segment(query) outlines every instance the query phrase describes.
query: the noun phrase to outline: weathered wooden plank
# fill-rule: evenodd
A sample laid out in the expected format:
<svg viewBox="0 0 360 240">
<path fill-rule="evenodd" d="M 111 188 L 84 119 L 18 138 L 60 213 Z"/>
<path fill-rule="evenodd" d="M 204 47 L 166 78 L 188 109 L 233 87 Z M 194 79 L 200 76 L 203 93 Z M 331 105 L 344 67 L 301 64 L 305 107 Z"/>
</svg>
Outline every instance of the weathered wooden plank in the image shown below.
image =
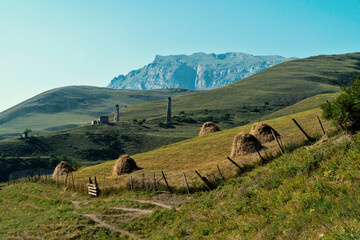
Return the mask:
<svg viewBox="0 0 360 240">
<path fill-rule="evenodd" d="M 317 118 L 318 120 L 324 135 L 326 135 L 326 133 L 323 126 L 321 121 L 319 117 L 317 115 Z"/>
<path fill-rule="evenodd" d="M 185 173 L 183 171 L 183 175 L 185 183 L 185 184 L 188 194 L 190 194 L 189 186 L 187 180 Z"/>
<path fill-rule="evenodd" d="M 242 172 L 244 171 L 242 167 L 240 166 L 234 161 L 229 157 L 226 158 L 237 167 L 241 170 L 239 171 Z"/>
<path fill-rule="evenodd" d="M 210 183 L 206 177 L 201 176 L 199 172 L 197 171 L 195 171 L 195 172 L 200 178 L 207 186 L 210 190 L 214 189 L 213 185 Z"/>
<path fill-rule="evenodd" d="M 95 183 L 93 184 L 90 177 L 89 178 L 89 182 L 91 183 L 88 183 L 88 194 L 92 196 L 98 196 L 99 191 L 98 190 L 96 178 L 96 176 L 94 180 Z"/>
<path fill-rule="evenodd" d="M 165 176 L 164 172 L 162 171 L 161 170 L 163 178 L 165 182 L 169 192 L 172 193 L 172 190 L 169 185 Z"/>
<path fill-rule="evenodd" d="M 309 136 L 304 130 L 297 122 L 293 117 L 292 119 L 293 121 L 296 125 L 301 131 L 310 142 L 312 142 L 314 139 Z"/>
<path fill-rule="evenodd" d="M 281 154 L 284 154 L 284 151 L 281 146 L 276 135 L 273 130 L 272 128 L 271 131 L 271 132 L 274 139 L 275 139 L 278 146 L 280 150 Z"/>
</svg>

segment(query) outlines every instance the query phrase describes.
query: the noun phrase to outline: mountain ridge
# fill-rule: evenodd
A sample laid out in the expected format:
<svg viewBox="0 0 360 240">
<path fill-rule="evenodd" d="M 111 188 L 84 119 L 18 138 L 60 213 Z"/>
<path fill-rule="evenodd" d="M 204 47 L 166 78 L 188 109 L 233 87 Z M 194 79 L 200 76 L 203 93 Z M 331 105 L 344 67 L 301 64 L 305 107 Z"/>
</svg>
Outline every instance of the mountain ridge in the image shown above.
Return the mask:
<svg viewBox="0 0 360 240">
<path fill-rule="evenodd" d="M 203 89 L 212 89 L 228 85 L 238 80 L 248 77 L 265 69 L 282 62 L 295 59 L 296 58 L 287 58 L 276 55 L 260 56 L 237 52 L 230 52 L 219 54 L 212 53 L 210 54 L 200 52 L 189 55 L 184 54 L 178 55 L 167 55 L 169 56 L 156 55 L 154 61 L 139 69 L 130 71 L 127 75 L 120 75 L 113 78 L 107 87 L 118 89 L 153 89 L 172 88 Z"/>
</svg>

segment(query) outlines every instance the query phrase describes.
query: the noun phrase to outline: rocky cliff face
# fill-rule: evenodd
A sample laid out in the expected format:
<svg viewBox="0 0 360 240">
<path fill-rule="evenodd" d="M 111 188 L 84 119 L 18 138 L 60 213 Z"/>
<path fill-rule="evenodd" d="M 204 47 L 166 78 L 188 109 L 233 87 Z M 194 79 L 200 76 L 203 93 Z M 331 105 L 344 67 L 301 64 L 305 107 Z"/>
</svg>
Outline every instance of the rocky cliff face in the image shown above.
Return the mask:
<svg viewBox="0 0 360 240">
<path fill-rule="evenodd" d="M 196 53 L 188 55 L 156 56 L 153 62 L 140 69 L 129 72 L 126 76 L 120 75 L 112 80 L 108 87 L 118 89 L 149 89 L 172 88 L 203 89 L 211 89 L 227 85 L 236 81 L 252 75 L 260 71 L 277 64 L 286 61 L 294 59 L 292 58 L 286 58 L 279 56 L 254 56 L 249 54 L 232 52 L 234 53 L 214 54 Z"/>
</svg>

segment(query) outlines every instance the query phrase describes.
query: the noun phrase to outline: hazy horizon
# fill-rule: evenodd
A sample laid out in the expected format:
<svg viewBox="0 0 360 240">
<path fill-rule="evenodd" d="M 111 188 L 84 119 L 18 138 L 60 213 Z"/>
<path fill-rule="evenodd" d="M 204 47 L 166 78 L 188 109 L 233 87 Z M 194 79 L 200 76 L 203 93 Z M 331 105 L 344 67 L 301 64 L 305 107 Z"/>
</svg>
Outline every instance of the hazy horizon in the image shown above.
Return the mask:
<svg viewBox="0 0 360 240">
<path fill-rule="evenodd" d="M 309 1 L 250 1 L 184 1 L 179 4 L 169 1 L 138 1 L 134 2 L 116 1 L 0 1 L 0 23 L 2 30 L 0 41 L 1 58 L 0 77 L 2 84 L 0 92 L 0 112 L 44 91 L 59 87 L 71 85 L 85 85 L 105 87 L 110 81 L 114 77 L 142 67 L 152 61 L 156 55 L 167 55 L 190 54 L 198 52 L 212 53 L 241 52 L 256 55 L 278 55 L 286 57 L 306 57 L 324 54 L 339 54 L 359 51 L 360 29 L 360 17 L 357 12 L 360 7 L 360 1 Z"/>
</svg>

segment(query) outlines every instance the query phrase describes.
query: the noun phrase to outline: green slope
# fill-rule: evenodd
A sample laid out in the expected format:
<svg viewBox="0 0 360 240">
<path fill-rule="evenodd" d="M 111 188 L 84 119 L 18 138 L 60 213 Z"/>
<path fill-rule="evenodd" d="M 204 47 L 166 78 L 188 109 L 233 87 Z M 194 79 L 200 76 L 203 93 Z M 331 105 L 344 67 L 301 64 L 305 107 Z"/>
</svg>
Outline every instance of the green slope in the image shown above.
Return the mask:
<svg viewBox="0 0 360 240">
<path fill-rule="evenodd" d="M 308 97 L 323 93 L 330 93 L 337 92 L 340 86 L 353 81 L 355 76 L 360 73 L 360 53 L 351 53 L 351 54 L 320 56 L 294 60 L 279 64 L 252 76 L 224 87 L 212 90 L 204 91 L 174 99 L 173 104 L 174 112 L 186 111 L 187 113 L 198 114 L 206 110 L 211 113 L 228 112 L 236 119 L 245 120 L 254 119 L 253 112 L 258 112 L 264 109 L 275 111 L 295 103 Z M 164 104 L 161 102 L 154 102 L 135 106 L 121 110 L 121 120 L 127 120 L 135 118 L 161 118 L 163 115 Z"/>
<path fill-rule="evenodd" d="M 7 110 L 0 113 L 0 139 L 12 136 L 18 136 L 22 130 L 29 128 L 36 132 L 45 132 L 57 129 L 62 129 L 77 126 L 81 124 L 87 123 L 101 115 L 105 114 L 109 114 L 113 112 L 116 104 L 120 104 L 120 108 L 152 101 L 166 100 L 168 96 L 179 96 L 194 92 L 193 90 L 179 89 L 168 89 L 143 91 L 137 90 L 119 90 L 104 88 L 85 86 L 69 86 L 55 89 L 45 92 L 27 100 Z"/>
<path fill-rule="evenodd" d="M 305 99 L 290 106 L 284 108 L 268 115 L 262 118 L 262 120 L 275 118 L 305 111 L 310 109 L 319 108 L 323 102 L 324 103 L 326 101 L 330 101 L 335 99 L 339 94 L 340 93 L 331 93 L 327 94 L 321 94 L 311 97 Z"/>
<path fill-rule="evenodd" d="M 351 139 L 344 136 L 336 136 L 322 146 L 318 146 L 309 151 L 304 147 L 274 159 L 268 163 L 259 165 L 254 169 L 237 177 L 229 178 L 214 190 L 184 195 L 180 193 L 171 195 L 160 192 L 126 192 L 122 190 L 115 194 L 94 198 L 71 192 L 71 188 L 66 191 L 63 186 L 56 188 L 56 184 L 51 185 L 37 182 L 21 182 L 8 186 L 0 184 L 0 209 L 3 213 L 0 217 L 0 239 L 35 239 L 39 238 L 54 239 L 62 238 L 71 239 L 127 239 L 126 236 L 87 219 L 84 214 L 96 215 L 107 224 L 118 229 L 125 230 L 142 239 L 349 239 L 359 239 L 360 235 L 359 179 L 360 163 L 360 134 Z M 163 208 L 150 204 L 137 202 L 138 199 L 176 205 L 180 210 Z M 114 209 L 119 208 L 154 210 L 148 215 L 132 215 L 127 211 Z M 71 202 L 76 201 L 77 205 Z"/>
</svg>

